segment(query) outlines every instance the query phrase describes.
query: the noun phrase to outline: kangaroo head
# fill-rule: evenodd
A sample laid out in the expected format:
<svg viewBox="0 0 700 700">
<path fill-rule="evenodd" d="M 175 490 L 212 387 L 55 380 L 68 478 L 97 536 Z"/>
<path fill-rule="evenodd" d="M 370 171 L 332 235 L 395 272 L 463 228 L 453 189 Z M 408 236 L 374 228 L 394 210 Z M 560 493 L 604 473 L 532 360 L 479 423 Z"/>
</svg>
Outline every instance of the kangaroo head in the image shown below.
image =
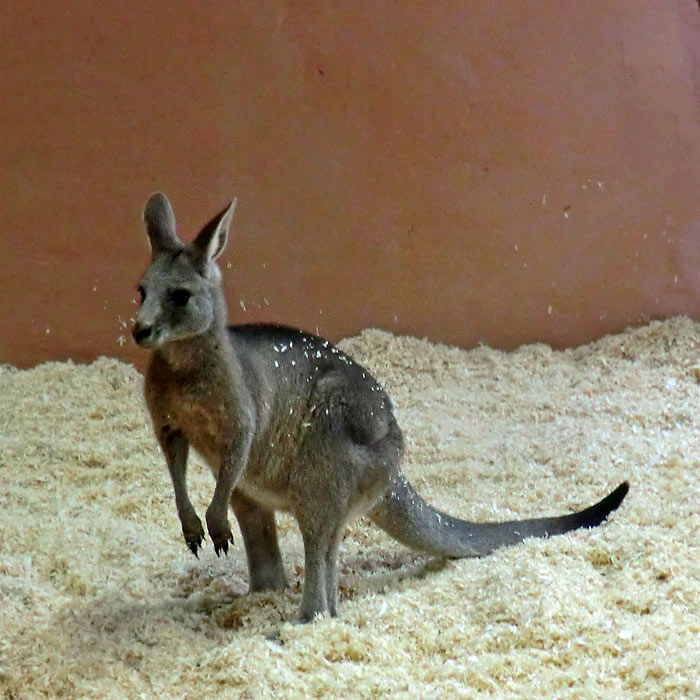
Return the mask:
<svg viewBox="0 0 700 700">
<path fill-rule="evenodd" d="M 132 333 L 137 344 L 145 348 L 158 348 L 169 342 L 183 340 L 205 333 L 215 322 L 225 323 L 225 305 L 221 288 L 221 273 L 215 261 L 225 247 L 230 223 L 236 204 L 236 200 L 213 218 L 189 244 L 182 243 L 176 235 L 174 212 L 165 194 L 155 192 L 147 202 L 143 214 L 152 253 L 152 262 L 140 282 L 141 306 L 137 314 Z"/>
</svg>

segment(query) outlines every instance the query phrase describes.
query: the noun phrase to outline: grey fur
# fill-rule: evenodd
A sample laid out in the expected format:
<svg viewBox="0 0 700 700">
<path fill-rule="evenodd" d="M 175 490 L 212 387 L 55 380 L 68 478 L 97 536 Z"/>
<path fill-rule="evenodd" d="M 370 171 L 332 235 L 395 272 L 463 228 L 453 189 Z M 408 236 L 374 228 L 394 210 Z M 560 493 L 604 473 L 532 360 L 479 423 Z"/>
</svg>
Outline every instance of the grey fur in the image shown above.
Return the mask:
<svg viewBox="0 0 700 700">
<path fill-rule="evenodd" d="M 212 219 L 190 245 L 182 244 L 175 232 L 175 217 L 166 196 L 158 192 L 148 200 L 144 213 L 153 259 L 140 285 L 144 297 L 132 332 L 138 345 L 153 350 L 145 382 L 146 401 L 173 481 L 176 504 L 186 544 L 196 556 L 206 533 L 189 499 L 186 486 L 186 465 L 190 445 L 206 460 L 217 482 L 206 515 L 207 529 L 217 554 L 227 553 L 232 536 L 227 514 L 230 504 L 239 522 L 247 552 L 251 592 L 282 588 L 287 585 L 275 529 L 274 510 L 291 511 L 299 524 L 305 548 L 305 577 L 299 620 L 305 622 L 322 613 L 336 614 L 337 552 L 346 521 L 364 513 L 399 541 L 412 548 L 447 557 L 483 556 L 500 546 L 598 524 L 621 503 L 628 489 L 626 482 L 596 505 L 572 515 L 502 523 L 473 524 L 436 511 L 418 496 L 399 470 L 404 442 L 389 398 L 368 371 L 322 338 L 293 328 L 270 325 L 227 326 L 221 276 L 215 260 L 224 248 L 235 202 Z"/>
</svg>

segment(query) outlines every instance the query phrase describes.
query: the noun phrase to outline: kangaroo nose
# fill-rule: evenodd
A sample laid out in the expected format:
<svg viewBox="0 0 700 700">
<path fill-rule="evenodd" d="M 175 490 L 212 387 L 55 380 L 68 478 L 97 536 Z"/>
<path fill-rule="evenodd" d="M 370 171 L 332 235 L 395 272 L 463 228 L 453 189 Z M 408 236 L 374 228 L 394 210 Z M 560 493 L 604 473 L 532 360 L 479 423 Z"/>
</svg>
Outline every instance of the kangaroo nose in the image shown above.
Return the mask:
<svg viewBox="0 0 700 700">
<path fill-rule="evenodd" d="M 141 344 L 151 336 L 152 330 L 152 326 L 148 326 L 137 323 L 133 326 L 132 335 L 137 344 Z"/>
</svg>

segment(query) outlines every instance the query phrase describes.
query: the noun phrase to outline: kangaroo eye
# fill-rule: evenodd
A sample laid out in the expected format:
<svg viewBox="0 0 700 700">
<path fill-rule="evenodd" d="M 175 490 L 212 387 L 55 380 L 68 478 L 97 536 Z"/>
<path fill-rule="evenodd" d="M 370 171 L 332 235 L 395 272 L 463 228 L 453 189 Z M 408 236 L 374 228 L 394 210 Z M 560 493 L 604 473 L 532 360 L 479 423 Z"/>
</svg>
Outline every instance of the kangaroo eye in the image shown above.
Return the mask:
<svg viewBox="0 0 700 700">
<path fill-rule="evenodd" d="M 182 307 L 186 306 L 191 296 L 191 292 L 185 289 L 176 289 L 171 292 L 171 298 L 174 304 L 178 306 Z"/>
</svg>

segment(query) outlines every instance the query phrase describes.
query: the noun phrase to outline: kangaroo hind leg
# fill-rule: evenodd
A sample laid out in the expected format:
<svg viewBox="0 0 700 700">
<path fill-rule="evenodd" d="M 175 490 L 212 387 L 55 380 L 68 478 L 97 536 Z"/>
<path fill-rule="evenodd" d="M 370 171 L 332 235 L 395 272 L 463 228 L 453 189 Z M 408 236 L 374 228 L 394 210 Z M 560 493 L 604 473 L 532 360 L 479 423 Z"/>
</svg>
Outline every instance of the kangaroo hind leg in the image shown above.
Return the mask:
<svg viewBox="0 0 700 700">
<path fill-rule="evenodd" d="M 249 592 L 256 592 L 285 589 L 287 582 L 278 543 L 274 512 L 245 497 L 238 491 L 234 491 L 231 500 L 231 504 L 239 524 L 247 554 L 249 574 Z"/>
</svg>

